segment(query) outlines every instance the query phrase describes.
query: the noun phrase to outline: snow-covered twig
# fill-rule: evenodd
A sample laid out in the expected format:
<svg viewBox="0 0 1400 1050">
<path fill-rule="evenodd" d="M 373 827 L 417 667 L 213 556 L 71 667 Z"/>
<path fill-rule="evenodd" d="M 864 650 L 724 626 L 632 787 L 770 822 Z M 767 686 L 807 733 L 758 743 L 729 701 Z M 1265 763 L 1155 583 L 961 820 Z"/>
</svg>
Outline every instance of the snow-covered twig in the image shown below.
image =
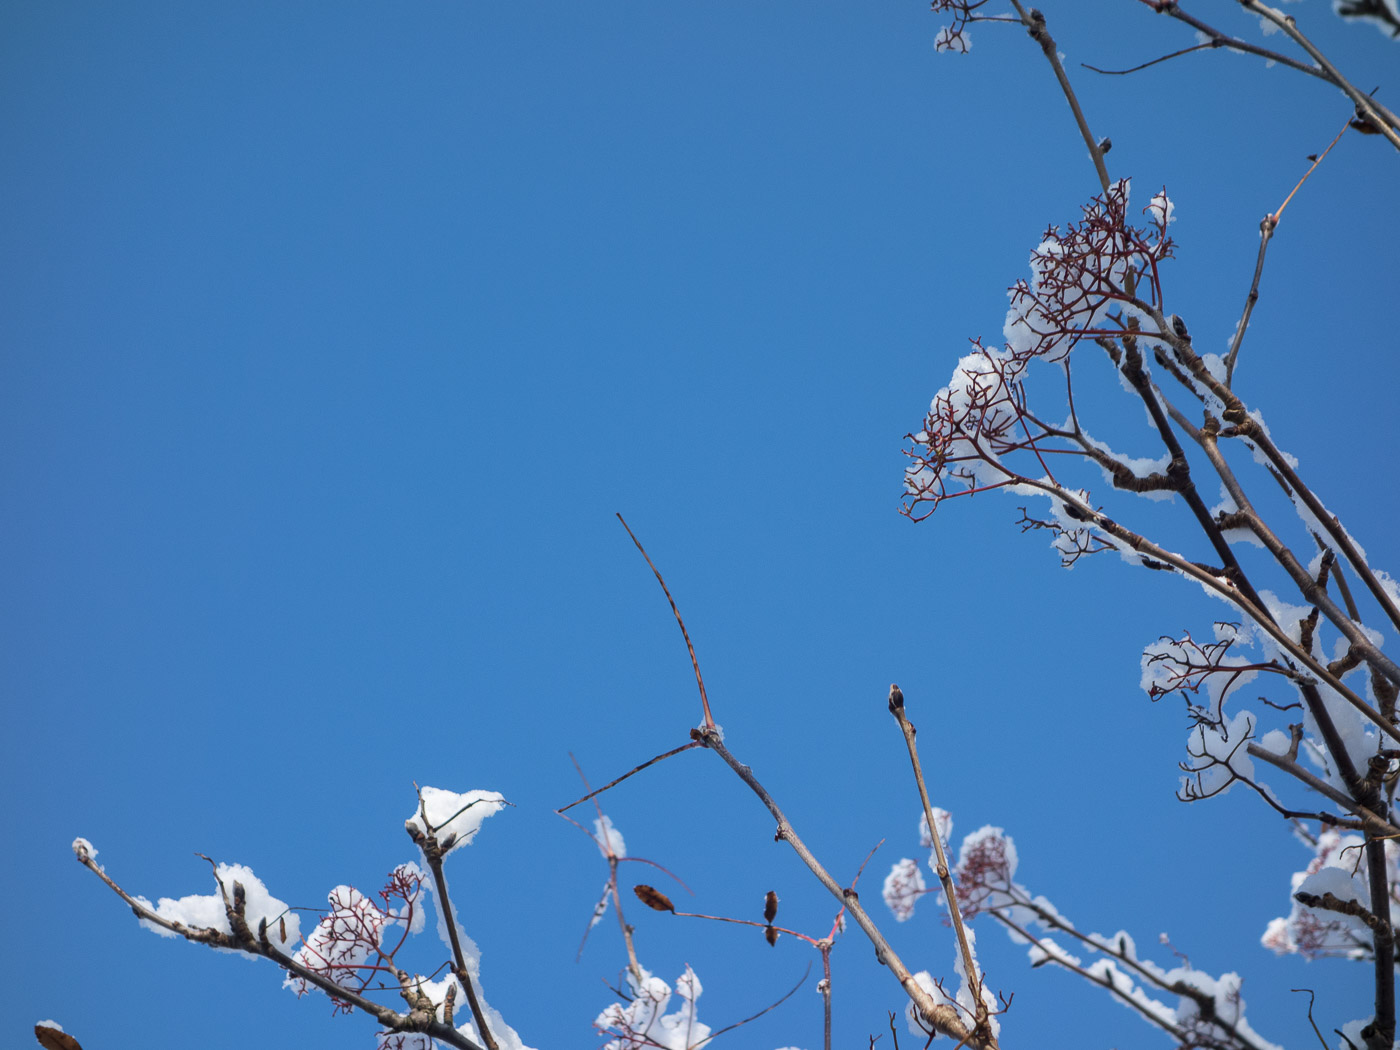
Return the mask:
<svg viewBox="0 0 1400 1050">
<path fill-rule="evenodd" d="M 225 921 L 229 928 L 191 926 L 181 921 L 163 916 L 144 899 L 131 896 L 96 863 L 91 845 L 80 838 L 73 844 L 77 860 L 91 871 L 127 904 L 142 922 L 195 943 L 269 959 L 299 981 L 316 987 L 336 1001 L 346 1003 L 374 1017 L 387 1032 L 420 1032 L 460 1050 L 486 1050 L 482 1046 L 450 1025 L 439 1021 L 419 1004 L 407 1014 L 401 1014 L 367 998 L 358 991 L 338 983 L 319 970 L 303 964 L 274 945 L 267 916 L 260 917 L 254 932 L 247 919 L 246 888 L 236 880 L 230 893 L 219 879 L 220 896 L 225 902 Z"/>
</svg>

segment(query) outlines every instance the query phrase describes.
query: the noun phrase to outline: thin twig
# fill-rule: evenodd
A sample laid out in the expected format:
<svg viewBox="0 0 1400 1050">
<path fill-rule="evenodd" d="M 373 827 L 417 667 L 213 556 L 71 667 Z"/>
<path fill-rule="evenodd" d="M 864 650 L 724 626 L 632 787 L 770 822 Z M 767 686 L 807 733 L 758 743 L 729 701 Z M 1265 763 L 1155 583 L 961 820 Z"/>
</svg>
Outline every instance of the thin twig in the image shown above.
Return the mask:
<svg viewBox="0 0 1400 1050">
<path fill-rule="evenodd" d="M 1230 388 L 1238 355 L 1255 305 L 1259 296 L 1259 287 L 1267 250 L 1277 224 L 1275 216 L 1271 214 L 1266 216 L 1260 222 L 1260 243 L 1253 276 L 1242 314 L 1225 361 L 1225 386 Z"/>
<path fill-rule="evenodd" d="M 978 1029 L 985 1028 L 989 1012 L 983 997 L 983 978 L 972 952 L 958 902 L 956 890 L 930 800 L 916 745 L 916 730 L 906 715 L 904 695 L 897 685 L 891 684 L 888 704 L 890 712 L 896 719 L 904 737 L 937 860 L 936 872 L 943 890 L 950 917 L 957 939 L 968 986 L 975 999 L 975 1018 Z"/>
<path fill-rule="evenodd" d="M 1017 0 L 1012 0 L 1013 6 L 1032 38 L 1037 42 L 1053 70 L 1073 113 L 1077 125 L 1093 160 L 1102 191 L 1107 193 L 1110 185 L 1102 148 L 1091 132 L 1085 116 L 1060 60 L 1054 40 L 1048 32 L 1043 14 L 1035 9 L 1028 10 Z"/>
<path fill-rule="evenodd" d="M 1348 121 L 1321 153 L 1313 158 L 1312 164 L 1278 208 L 1262 220 L 1260 226 L 1261 235 L 1259 249 L 1251 285 L 1243 312 L 1225 362 L 1226 374 L 1224 382 L 1226 387 L 1231 387 L 1237 358 L 1253 310 L 1259 295 L 1259 286 L 1267 250 L 1285 208 L 1350 126 Z"/>
<path fill-rule="evenodd" d="M 1309 995 L 1309 1003 L 1307 1013 L 1308 1021 L 1324 1050 L 1330 1050 L 1315 1021 L 1312 1015 L 1312 1009 L 1315 1002 L 1315 994 L 1312 989 L 1289 989 L 1294 993 L 1305 992 Z"/>
<path fill-rule="evenodd" d="M 695 913 L 671 909 L 667 909 L 669 913 L 679 918 L 694 918 L 725 923 L 754 927 L 766 930 L 770 929 L 808 943 L 815 947 L 820 943 L 818 939 L 808 934 L 772 923 L 701 913 Z"/>
<path fill-rule="evenodd" d="M 556 813 L 563 815 L 566 811 L 603 793 L 639 772 L 660 761 L 685 751 L 697 748 L 701 746 L 698 742 L 693 741 L 659 755 L 637 766 L 601 787 L 591 791 L 587 794 L 563 807 L 556 809 Z"/>
<path fill-rule="evenodd" d="M 704 725 L 708 730 L 715 727 L 707 697 L 705 688 L 693 645 L 678 608 L 662 576 L 650 558 L 645 549 L 627 524 L 621 513 L 616 513 L 617 517 L 652 570 L 663 590 L 682 632 L 689 653 L 701 699 L 704 718 Z"/>
<path fill-rule="evenodd" d="M 1183 10 L 1177 3 L 1168 4 L 1160 3 L 1155 0 L 1143 0 L 1156 10 L 1188 25 L 1209 37 L 1214 46 L 1262 57 L 1268 62 L 1285 66 L 1325 81 L 1331 81 L 1323 71 L 1284 54 L 1229 35 L 1204 22 Z"/>
<path fill-rule="evenodd" d="M 1277 754 L 1254 742 L 1249 742 L 1246 749 L 1250 756 L 1266 762 L 1290 775 L 1358 817 L 1368 834 L 1400 838 L 1400 828 L 1380 816 L 1285 756 Z"/>
<path fill-rule="evenodd" d="M 819 985 L 823 1001 L 823 1050 L 831 1050 L 832 1014 L 832 992 L 830 959 L 831 943 L 829 939 L 821 952 L 821 957 L 823 965 L 823 978 Z"/>
<path fill-rule="evenodd" d="M 1276 224 L 1280 220 L 1283 212 L 1293 197 L 1316 169 L 1342 136 L 1352 126 L 1349 120 L 1324 150 L 1313 158 L 1312 163 L 1308 169 L 1272 216 Z"/>
<path fill-rule="evenodd" d="M 1203 49 L 1213 49 L 1224 45 L 1211 41 L 1181 49 L 1126 69 L 1118 70 L 1109 70 L 1100 68 L 1088 63 L 1080 63 L 1081 67 L 1100 74 L 1118 76 L 1131 74 L 1169 60 L 1178 57 Z"/>
<path fill-rule="evenodd" d="M 810 973 L 810 961 L 803 976 L 791 990 L 778 1000 L 754 1014 L 742 1020 L 731 1024 L 712 1033 L 708 1038 L 707 1043 L 720 1035 L 756 1019 L 773 1010 L 795 994 L 805 982 Z"/>
</svg>

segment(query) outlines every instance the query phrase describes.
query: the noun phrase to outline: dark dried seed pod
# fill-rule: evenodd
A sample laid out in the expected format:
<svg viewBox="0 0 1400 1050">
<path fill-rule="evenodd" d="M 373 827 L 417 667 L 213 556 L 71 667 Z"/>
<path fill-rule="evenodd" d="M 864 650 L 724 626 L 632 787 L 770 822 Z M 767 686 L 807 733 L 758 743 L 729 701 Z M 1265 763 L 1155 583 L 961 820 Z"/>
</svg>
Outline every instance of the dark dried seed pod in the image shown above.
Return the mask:
<svg viewBox="0 0 1400 1050">
<path fill-rule="evenodd" d="M 653 910 L 675 912 L 674 906 L 670 899 L 663 893 L 650 886 L 640 884 L 634 887 L 634 893 L 641 902 Z"/>
</svg>

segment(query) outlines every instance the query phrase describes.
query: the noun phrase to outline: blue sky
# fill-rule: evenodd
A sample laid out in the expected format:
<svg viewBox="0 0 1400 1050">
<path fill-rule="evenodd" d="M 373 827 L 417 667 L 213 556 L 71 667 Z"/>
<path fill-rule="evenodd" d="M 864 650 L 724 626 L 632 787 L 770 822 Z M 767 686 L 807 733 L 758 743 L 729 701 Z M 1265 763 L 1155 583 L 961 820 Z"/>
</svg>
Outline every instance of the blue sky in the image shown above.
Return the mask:
<svg viewBox="0 0 1400 1050">
<path fill-rule="evenodd" d="M 695 639 L 718 722 L 839 878 L 888 836 L 865 878 L 869 900 L 894 859 L 917 855 L 917 803 L 884 693 L 900 681 L 925 745 L 935 802 L 954 812 L 958 834 L 997 823 L 1018 841 L 1022 880 L 1088 929 L 1170 937 L 1202 969 L 1243 972 L 1254 1027 L 1280 1044 L 1305 1041 L 1305 986 L 1330 1027 L 1365 1013 L 1366 971 L 1273 958 L 1256 943 L 1308 856 L 1255 798 L 1186 807 L 1173 799 L 1186 724 L 1177 705 L 1151 705 L 1137 687 L 1142 645 L 1221 615 L 1194 587 L 1101 558 L 1065 573 L 1040 538 L 1018 535 L 1015 499 L 961 500 L 918 527 L 900 517 L 902 445 L 972 336 L 999 337 L 1010 285 L 1048 223 L 1070 221 L 1097 185 L 1048 68 L 1019 30 L 981 27 L 966 58 L 933 54 L 939 20 L 921 4 L 242 4 L 139 4 L 8 5 L 0 19 L 0 194 L 6 202 L 0 265 L 0 536 L 4 545 L 3 889 L 11 905 L 4 1042 L 23 1046 L 31 1021 L 53 1016 L 89 1047 L 372 1046 L 372 1023 L 281 992 L 275 971 L 152 937 L 70 856 L 69 841 L 88 836 L 112 875 L 147 897 L 209 892 L 200 852 L 251 866 L 280 898 L 314 908 L 338 882 L 371 887 L 414 852 L 402 830 L 417 783 L 503 792 L 514 804 L 451 861 L 466 925 L 484 951 L 486 993 L 533 1047 L 586 1045 L 625 959 L 614 926 L 600 926 L 576 965 L 577 944 L 606 871 L 590 841 L 551 812 L 580 793 L 570 751 L 596 784 L 683 740 L 699 715 L 685 649 L 656 584 L 612 515 L 623 511 L 665 573 Z M 1134 176 L 1137 200 L 1165 184 L 1178 207 L 1169 306 L 1223 350 L 1249 285 L 1258 227 L 1350 113 L 1340 95 L 1301 76 L 1232 54 L 1197 54 L 1128 78 L 1098 78 L 1075 64 L 1127 65 L 1194 42 L 1186 29 L 1126 4 L 1046 11 L 1116 176 Z M 1237 386 L 1380 565 L 1394 569 L 1395 488 L 1375 475 L 1393 441 L 1398 369 L 1387 303 L 1400 276 L 1393 150 L 1350 134 L 1290 206 L 1274 246 Z M 613 793 L 607 809 L 631 848 L 685 878 L 696 910 L 758 918 L 763 891 L 777 889 L 788 924 L 824 934 L 834 905 L 772 837 L 771 821 L 712 755 L 688 752 Z M 797 982 L 811 952 L 633 909 L 644 964 L 670 981 L 689 961 L 705 985 L 701 1016 L 716 1028 L 762 1008 Z M 1161 1037 L 1068 975 L 1028 970 L 1023 952 L 990 927 L 980 937 L 993 986 L 1016 994 L 1006 1044 L 1136 1046 Z M 901 998 L 863 941 L 847 936 L 834 953 L 837 1041 L 863 1045 Z M 1329 56 L 1384 98 L 1400 52 L 1373 29 L 1343 25 L 1317 0 L 1295 8 Z M 726 1038 L 730 1046 L 820 1045 L 816 975 L 786 1006 Z M 930 909 L 890 934 L 913 966 L 951 973 L 950 938 Z M 1108 379 L 1095 430 L 1119 448 L 1151 437 Z M 1184 507 L 1141 507 L 1163 536 L 1175 537 Z M 425 934 L 407 963 L 431 971 L 444 951 Z"/>
</svg>

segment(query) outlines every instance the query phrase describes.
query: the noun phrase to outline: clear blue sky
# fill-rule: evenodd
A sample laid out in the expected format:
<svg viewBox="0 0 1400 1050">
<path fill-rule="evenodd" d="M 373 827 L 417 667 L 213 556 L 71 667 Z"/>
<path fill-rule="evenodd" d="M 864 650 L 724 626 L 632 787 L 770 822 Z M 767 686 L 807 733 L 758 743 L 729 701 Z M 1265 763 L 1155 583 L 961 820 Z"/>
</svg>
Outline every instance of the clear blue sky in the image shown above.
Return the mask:
<svg viewBox="0 0 1400 1050">
<path fill-rule="evenodd" d="M 900 517 L 902 444 L 972 336 L 999 337 L 1006 295 L 1047 223 L 1067 221 L 1097 187 L 1051 73 L 1020 30 L 981 27 L 965 59 L 932 53 L 939 18 L 910 3 L 175 4 L 8 4 L 0 16 L 0 475 L 3 850 L 5 1045 L 24 1046 L 33 1020 L 54 1017 L 90 1048 L 372 1047 L 373 1023 L 282 992 L 276 971 L 152 937 L 69 854 L 75 834 L 93 839 L 110 873 L 149 898 L 210 891 L 198 851 L 251 866 L 283 900 L 314 907 L 341 881 L 371 888 L 414 850 L 401 828 L 419 784 L 500 791 L 515 803 L 450 863 L 492 1000 L 533 1047 L 586 1046 L 625 959 L 613 924 L 573 957 L 605 870 L 591 842 L 551 812 L 580 793 L 569 751 L 599 783 L 682 741 L 699 716 L 688 659 L 662 595 L 612 514 L 623 511 L 667 576 L 695 639 L 719 722 L 839 878 L 888 835 L 861 886 L 872 901 L 891 862 L 917 851 L 917 803 L 884 693 L 900 681 L 928 754 L 935 802 L 955 812 L 958 835 L 992 822 L 1016 837 L 1023 881 L 1087 929 L 1170 937 L 1202 969 L 1242 972 L 1254 1027 L 1289 1046 L 1308 1040 L 1301 987 L 1317 988 L 1324 1029 L 1365 1014 L 1369 970 L 1270 957 L 1256 943 L 1307 855 L 1258 801 L 1242 794 L 1188 809 L 1173 798 L 1187 725 L 1177 704 L 1151 705 L 1137 688 L 1142 644 L 1223 614 L 1193 587 L 1100 558 L 1065 574 L 1041 538 L 1018 535 L 1016 499 L 965 500 L 918 527 Z M 1165 183 L 1178 208 L 1170 303 L 1207 347 L 1223 349 L 1248 287 L 1258 227 L 1349 114 L 1339 94 L 1296 74 L 1228 53 L 1197 54 L 1125 79 L 1096 77 L 1075 64 L 1127 65 L 1194 42 L 1188 31 L 1136 5 L 1057 4 L 1046 9 L 1116 175 L 1133 175 L 1138 201 Z M 1275 245 L 1238 384 L 1381 567 L 1396 568 L 1394 484 L 1375 475 L 1394 445 L 1400 223 L 1394 151 L 1351 134 L 1290 206 Z M 699 910 L 758 918 L 764 890 L 778 890 L 786 923 L 824 934 L 835 907 L 782 846 L 757 803 L 710 754 L 686 753 L 612 794 L 608 810 L 631 848 L 682 875 Z M 760 1009 L 797 982 L 812 952 L 632 908 L 644 964 L 669 981 L 690 961 L 706 986 L 700 1016 L 716 1028 Z M 1027 969 L 1024 952 L 988 926 L 980 939 L 993 986 L 1016 994 L 1005 1045 L 1149 1045 L 1161 1036 L 1069 975 Z M 837 1041 L 862 1047 L 902 997 L 854 935 L 834 953 Z M 1334 59 L 1392 106 L 1397 46 L 1312 0 L 1294 11 Z M 734 1047 L 819 1046 L 817 974 L 786 1006 L 725 1039 Z M 951 973 L 952 943 L 930 907 L 890 935 L 913 966 Z M 1097 432 L 1123 451 L 1151 435 L 1107 382 Z M 403 961 L 426 972 L 446 956 L 429 933 Z M 1169 536 L 1184 507 L 1145 507 Z"/>
</svg>

